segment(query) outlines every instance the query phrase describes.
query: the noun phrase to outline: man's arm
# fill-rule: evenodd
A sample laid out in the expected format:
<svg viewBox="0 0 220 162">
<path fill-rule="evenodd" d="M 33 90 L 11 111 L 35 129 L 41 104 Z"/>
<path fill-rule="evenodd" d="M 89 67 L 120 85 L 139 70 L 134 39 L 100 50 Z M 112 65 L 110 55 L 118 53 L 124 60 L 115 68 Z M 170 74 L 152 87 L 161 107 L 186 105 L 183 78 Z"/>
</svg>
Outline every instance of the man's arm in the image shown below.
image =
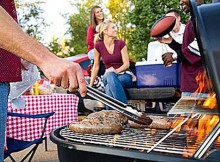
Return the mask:
<svg viewBox="0 0 220 162">
<path fill-rule="evenodd" d="M 182 46 L 183 45 L 177 42 L 173 39 L 172 40 L 170 44 L 168 44 L 170 48 L 172 48 L 177 54 L 177 61 L 180 62 L 184 62 L 186 60 L 181 51 Z"/>
<path fill-rule="evenodd" d="M 67 61 L 56 56 L 40 43 L 35 40 L 27 34 L 23 32 L 21 28 L 17 24 L 0 5 L 0 47 L 7 50 L 16 55 L 38 66 L 50 80 L 54 81 L 56 85 L 61 86 L 64 88 L 69 88 L 70 91 L 79 87 L 81 95 L 85 96 L 86 90 L 86 85 L 84 77 L 81 68 L 79 64 Z"/>
<path fill-rule="evenodd" d="M 183 57 L 181 50 L 182 46 L 183 45 L 177 42 L 170 36 L 171 37 L 165 38 L 162 37 L 157 39 L 160 43 L 164 43 L 166 44 L 177 53 L 177 61 L 180 62 L 184 62 L 186 60 L 184 56 Z"/>
</svg>

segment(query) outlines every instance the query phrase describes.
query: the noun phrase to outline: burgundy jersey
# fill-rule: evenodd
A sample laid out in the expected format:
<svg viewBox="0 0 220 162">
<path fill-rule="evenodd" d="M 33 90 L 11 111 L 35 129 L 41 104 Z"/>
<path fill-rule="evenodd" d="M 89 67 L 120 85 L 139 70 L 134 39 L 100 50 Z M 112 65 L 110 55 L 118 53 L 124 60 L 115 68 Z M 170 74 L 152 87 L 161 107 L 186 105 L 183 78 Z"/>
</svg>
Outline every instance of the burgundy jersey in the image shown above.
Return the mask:
<svg viewBox="0 0 220 162">
<path fill-rule="evenodd" d="M 21 81 L 21 62 L 20 58 L 5 50 L 0 48 L 0 82 L 12 82 Z M 0 4 L 9 14 L 16 22 L 17 20 L 16 11 L 14 1 L 12 0 L 0 0 Z M 17 41 L 19 41 L 18 39 Z"/>
<path fill-rule="evenodd" d="M 196 76 L 200 73 L 204 72 L 203 66 L 202 65 L 202 61 L 201 57 L 191 52 L 188 47 L 189 44 L 194 41 L 195 37 L 195 34 L 192 21 L 189 21 L 186 25 L 185 32 L 184 32 L 182 48 L 182 53 L 186 59 L 187 61 L 186 60 L 183 64 L 182 62 L 181 75 L 181 91 L 186 92 L 195 92 L 198 87 L 198 85 L 196 81 Z"/>
</svg>

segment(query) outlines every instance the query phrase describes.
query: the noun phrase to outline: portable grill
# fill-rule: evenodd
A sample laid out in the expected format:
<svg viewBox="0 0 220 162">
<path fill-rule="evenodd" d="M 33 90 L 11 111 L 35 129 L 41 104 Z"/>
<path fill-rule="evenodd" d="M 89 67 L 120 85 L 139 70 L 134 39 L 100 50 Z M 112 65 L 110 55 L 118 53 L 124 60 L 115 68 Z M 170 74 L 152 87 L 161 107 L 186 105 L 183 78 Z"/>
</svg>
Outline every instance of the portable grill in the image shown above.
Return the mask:
<svg viewBox="0 0 220 162">
<path fill-rule="evenodd" d="M 50 137 L 53 142 L 57 144 L 59 160 L 65 162 L 111 162 L 115 161 L 120 162 L 133 162 L 152 161 L 165 162 L 169 161 L 180 162 L 192 162 L 197 161 L 216 162 L 220 162 L 220 143 L 215 140 L 219 137 L 220 131 L 220 123 L 219 121 L 207 136 L 202 137 L 201 141 L 197 141 L 197 134 L 193 134 L 193 130 L 178 130 L 190 119 L 199 119 L 201 115 L 199 114 L 214 114 L 219 115 L 219 107 L 213 111 L 209 109 L 205 111 L 200 110 L 200 106 L 195 108 L 191 108 L 195 111 L 188 111 L 187 114 L 184 118 L 176 127 L 171 130 L 166 130 L 150 129 L 146 128 L 141 130 L 133 129 L 126 125 L 121 134 L 113 135 L 104 135 L 82 134 L 70 131 L 67 126 L 56 129 L 52 132 Z M 203 5 L 197 7 L 194 1 L 190 1 L 192 9 L 192 13 L 195 20 L 194 24 L 197 30 L 197 34 L 199 46 L 206 70 L 210 79 L 213 84 L 213 89 L 216 93 L 216 97 L 219 105 L 220 105 L 220 68 L 218 68 L 218 62 L 220 62 L 220 39 L 216 36 L 220 36 L 220 16 L 220 3 L 218 3 Z M 125 114 L 135 121 L 139 121 L 139 114 L 134 115 L 123 109 L 125 105 L 118 103 L 120 112 Z M 181 107 L 185 107 L 184 106 L 181 101 L 177 110 L 173 110 L 174 114 L 180 112 Z M 116 107 L 115 103 L 107 99 L 105 102 Z M 95 91 L 89 89 L 89 94 L 95 94 Z M 170 117 L 171 121 L 174 117 Z M 184 108 L 182 110 L 184 113 Z"/>
</svg>

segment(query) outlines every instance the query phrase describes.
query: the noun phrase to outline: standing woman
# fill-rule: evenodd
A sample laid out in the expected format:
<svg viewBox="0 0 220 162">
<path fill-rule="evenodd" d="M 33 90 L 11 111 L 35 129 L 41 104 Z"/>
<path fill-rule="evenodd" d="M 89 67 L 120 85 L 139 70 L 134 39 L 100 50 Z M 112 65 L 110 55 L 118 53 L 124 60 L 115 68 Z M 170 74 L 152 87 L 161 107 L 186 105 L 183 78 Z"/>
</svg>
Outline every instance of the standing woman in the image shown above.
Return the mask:
<svg viewBox="0 0 220 162">
<path fill-rule="evenodd" d="M 94 58 L 94 36 L 96 32 L 96 26 L 102 22 L 103 22 L 104 18 L 104 14 L 101 7 L 99 6 L 95 6 L 91 9 L 90 16 L 90 23 L 87 29 L 87 34 L 86 41 L 88 46 L 87 50 L 88 54 L 90 60 L 93 60 Z"/>
<path fill-rule="evenodd" d="M 129 69 L 130 64 L 129 61 L 129 56 L 127 51 L 127 47 L 124 41 L 115 39 L 116 35 L 116 27 L 114 23 L 110 20 L 104 20 L 103 22 L 98 25 L 96 29 L 97 33 L 94 40 L 95 44 L 94 53 L 95 54 L 94 59 L 94 64 L 92 70 L 91 78 L 90 82 L 90 86 L 93 86 L 94 81 L 98 73 L 98 71 L 100 67 L 100 56 L 105 66 L 105 73 L 103 77 L 103 81 L 105 89 L 106 94 L 122 102 L 127 104 L 127 98 L 124 89 L 132 86 L 132 76 Z M 105 108 L 109 109 L 109 107 Z"/>
</svg>

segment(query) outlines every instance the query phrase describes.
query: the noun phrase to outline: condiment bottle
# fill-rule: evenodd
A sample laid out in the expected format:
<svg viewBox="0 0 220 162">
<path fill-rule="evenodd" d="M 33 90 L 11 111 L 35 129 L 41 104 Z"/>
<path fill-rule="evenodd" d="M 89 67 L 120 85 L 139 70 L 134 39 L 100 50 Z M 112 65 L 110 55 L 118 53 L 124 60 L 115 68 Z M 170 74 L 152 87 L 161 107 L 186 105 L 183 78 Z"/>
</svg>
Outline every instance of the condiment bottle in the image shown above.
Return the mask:
<svg viewBox="0 0 220 162">
<path fill-rule="evenodd" d="M 39 90 L 38 86 L 39 86 L 38 82 L 36 81 L 33 86 L 34 95 L 39 95 Z"/>
</svg>

